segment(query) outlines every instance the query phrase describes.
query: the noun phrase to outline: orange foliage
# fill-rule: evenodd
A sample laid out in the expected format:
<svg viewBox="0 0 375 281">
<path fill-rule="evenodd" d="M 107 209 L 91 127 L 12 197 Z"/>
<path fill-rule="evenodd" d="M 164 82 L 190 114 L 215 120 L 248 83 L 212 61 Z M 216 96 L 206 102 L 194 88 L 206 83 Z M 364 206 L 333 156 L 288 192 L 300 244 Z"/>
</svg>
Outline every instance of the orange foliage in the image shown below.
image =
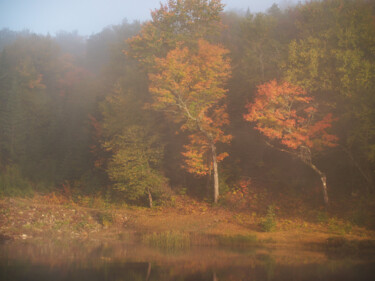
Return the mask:
<svg viewBox="0 0 375 281">
<path fill-rule="evenodd" d="M 198 40 L 198 50 L 192 50 L 186 47 L 179 46 L 167 54 L 166 58 L 155 58 L 155 72 L 149 75 L 151 83 L 149 88 L 154 98 L 153 108 L 168 112 L 173 121 L 181 124 L 181 130 L 186 130 L 191 132 L 189 144 L 185 146 L 185 168 L 190 172 L 199 175 L 207 175 L 211 169 L 213 147 L 217 142 L 230 143 L 231 136 L 225 134 L 222 128 L 230 123 L 224 102 L 227 90 L 223 87 L 230 75 L 230 61 L 224 56 L 229 52 L 220 46 L 213 45 L 204 40 Z M 217 162 L 227 157 L 227 153 L 217 155 Z"/>
<path fill-rule="evenodd" d="M 313 103 L 313 98 L 308 96 L 306 92 L 301 88 L 286 82 L 279 84 L 274 80 L 259 86 L 258 87 L 257 95 L 253 103 L 247 104 L 248 113 L 243 116 L 245 120 L 256 123 L 255 128 L 271 140 L 276 140 L 289 149 L 296 150 L 303 146 L 320 150 L 326 147 L 332 147 L 337 145 L 337 137 L 327 132 L 334 120 L 332 114 L 328 114 L 320 121 L 315 121 L 315 116 L 317 109 Z"/>
<path fill-rule="evenodd" d="M 232 190 L 226 193 L 225 196 L 225 200 L 227 204 L 233 207 L 238 210 L 249 210 L 249 208 L 256 204 L 257 198 L 256 194 L 254 190 L 250 190 L 251 184 L 251 179 L 241 179 L 240 181 L 235 184 L 232 188 Z"/>
</svg>

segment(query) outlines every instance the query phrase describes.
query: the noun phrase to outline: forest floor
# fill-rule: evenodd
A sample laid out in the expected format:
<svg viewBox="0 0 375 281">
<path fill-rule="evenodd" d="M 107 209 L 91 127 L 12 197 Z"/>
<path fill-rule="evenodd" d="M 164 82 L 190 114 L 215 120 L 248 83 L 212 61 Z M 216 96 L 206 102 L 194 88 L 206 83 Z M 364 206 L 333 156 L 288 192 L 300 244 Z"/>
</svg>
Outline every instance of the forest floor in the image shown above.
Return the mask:
<svg viewBox="0 0 375 281">
<path fill-rule="evenodd" d="M 310 219 L 278 215 L 278 211 L 270 217 L 264 214 L 260 215 L 255 212 L 235 211 L 222 206 L 213 206 L 208 203 L 197 201 L 187 196 L 175 196 L 173 206 L 157 207 L 151 209 L 125 206 L 121 207 L 109 204 L 101 206 L 90 207 L 57 197 L 53 195 L 36 195 L 32 198 L 0 198 L 0 241 L 11 240 L 30 240 L 37 238 L 57 240 L 64 240 L 75 239 L 88 241 L 92 240 L 115 241 L 142 241 L 142 237 L 156 233 L 180 233 L 188 234 L 193 244 L 215 245 L 223 241 L 234 243 L 248 241 L 260 246 L 271 247 L 301 249 L 324 249 L 328 247 L 351 252 L 361 250 L 369 251 L 375 254 L 375 231 L 364 227 L 357 226 L 352 223 L 324 213 L 318 212 L 315 219 Z M 269 231 L 264 231 L 264 226 L 267 222 L 273 226 Z"/>
</svg>

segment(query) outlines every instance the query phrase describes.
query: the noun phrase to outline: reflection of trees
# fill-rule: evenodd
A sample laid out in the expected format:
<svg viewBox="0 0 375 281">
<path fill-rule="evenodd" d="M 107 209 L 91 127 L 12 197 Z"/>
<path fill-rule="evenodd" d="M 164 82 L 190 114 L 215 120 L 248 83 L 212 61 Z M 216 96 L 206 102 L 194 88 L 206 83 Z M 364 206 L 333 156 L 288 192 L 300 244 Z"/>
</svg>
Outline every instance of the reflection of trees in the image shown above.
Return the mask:
<svg viewBox="0 0 375 281">
<path fill-rule="evenodd" d="M 273 280 L 275 275 L 275 271 L 276 263 L 273 257 L 268 255 L 267 254 L 264 258 L 264 268 L 266 272 L 267 280 Z"/>
<path fill-rule="evenodd" d="M 265 253 L 261 250 L 256 250 L 255 253 L 233 251 L 214 248 L 195 249 L 188 253 L 175 255 L 166 254 L 138 245 L 131 246 L 123 243 L 119 244 L 103 243 L 94 245 L 84 241 L 71 242 L 59 245 L 51 243 L 37 244 L 32 242 L 18 241 L 0 245 L 0 280 L 29 280 L 38 275 L 38 280 L 88 280 L 92 281 L 101 280 L 131 281 L 172 280 L 269 280 L 329 280 L 334 276 L 346 276 L 346 274 L 357 274 L 359 278 L 347 280 L 372 280 L 373 274 L 373 263 L 360 262 L 353 260 L 337 260 L 333 263 L 324 259 L 324 254 L 309 253 L 293 251 L 293 253 Z"/>
<path fill-rule="evenodd" d="M 150 277 L 151 271 L 151 264 L 149 261 L 147 271 L 146 281 L 148 281 Z"/>
</svg>

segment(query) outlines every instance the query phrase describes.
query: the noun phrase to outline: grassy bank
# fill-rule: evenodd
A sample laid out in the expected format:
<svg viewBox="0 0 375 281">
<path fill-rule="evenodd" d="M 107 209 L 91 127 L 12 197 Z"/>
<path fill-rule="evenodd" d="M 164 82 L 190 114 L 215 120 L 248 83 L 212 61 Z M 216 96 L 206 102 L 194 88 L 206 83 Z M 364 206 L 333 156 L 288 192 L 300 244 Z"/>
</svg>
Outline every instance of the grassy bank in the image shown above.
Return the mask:
<svg viewBox="0 0 375 281">
<path fill-rule="evenodd" d="M 77 239 L 88 240 L 114 240 L 129 243 L 137 242 L 150 246 L 168 250 L 185 249 L 195 245 L 210 245 L 252 247 L 256 246 L 271 247 L 316 248 L 329 248 L 333 250 L 344 249 L 348 252 L 375 247 L 373 241 L 375 237 L 374 231 L 354 225 L 350 222 L 331 216 L 327 212 L 323 218 L 318 217 L 316 221 L 293 218 L 278 217 L 274 208 L 269 208 L 261 216 L 251 213 L 234 211 L 220 206 L 211 206 L 207 203 L 197 202 L 190 198 L 182 196 L 177 198 L 174 206 L 156 208 L 152 209 L 100 204 L 95 207 L 89 207 L 84 204 L 78 204 L 72 201 L 57 200 L 44 196 L 36 196 L 32 198 L 4 198 L 0 200 L 0 236 L 1 240 L 41 238 L 59 240 Z"/>
</svg>

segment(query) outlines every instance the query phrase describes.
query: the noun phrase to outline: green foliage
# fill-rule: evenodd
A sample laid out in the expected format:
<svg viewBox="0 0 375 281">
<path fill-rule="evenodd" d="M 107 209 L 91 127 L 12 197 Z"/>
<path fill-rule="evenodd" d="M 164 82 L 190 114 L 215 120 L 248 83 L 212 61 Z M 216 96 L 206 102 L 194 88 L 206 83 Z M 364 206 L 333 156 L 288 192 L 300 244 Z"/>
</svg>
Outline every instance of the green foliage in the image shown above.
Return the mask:
<svg viewBox="0 0 375 281">
<path fill-rule="evenodd" d="M 330 232 L 333 233 L 342 235 L 350 233 L 352 229 L 352 224 L 349 222 L 345 222 L 338 219 L 334 217 L 333 217 L 329 219 L 327 223 L 327 226 Z"/>
<path fill-rule="evenodd" d="M 126 198 L 133 201 L 137 201 L 147 193 L 162 189 L 166 182 L 166 180 L 159 170 L 163 152 L 162 146 L 157 138 L 147 132 L 145 128 L 134 126 L 129 128 L 121 135 L 104 144 L 105 148 L 113 153 L 112 159 L 109 161 L 107 170 L 109 177 L 114 183 L 115 188 L 125 194 Z"/>
<path fill-rule="evenodd" d="M 18 166 L 14 165 L 10 166 L 6 166 L 4 170 L 0 175 L 0 196 L 29 196 L 33 194 L 33 186 L 29 180 L 25 179 L 22 175 Z"/>
<path fill-rule="evenodd" d="M 282 44 L 279 32 L 277 28 L 277 19 L 270 15 L 258 13 L 257 15 L 249 14 L 241 21 L 241 32 L 243 35 L 243 44 L 242 57 L 240 68 L 247 73 L 246 82 L 250 85 L 257 85 L 265 82 L 269 79 L 277 78 L 280 75 L 278 71 L 281 60 L 285 55 L 285 45 Z"/>
<path fill-rule="evenodd" d="M 105 171 L 114 188 L 117 199 L 126 199 L 134 203 L 141 203 L 149 194 L 159 202 L 165 199 L 163 194 L 168 182 L 161 171 L 164 152 L 164 145 L 159 130 L 160 124 L 155 123 L 157 119 L 154 113 L 144 108 L 148 97 L 146 77 L 132 60 L 122 55 L 121 50 L 129 48 L 119 41 L 114 48 L 119 53 L 113 52 L 111 61 L 106 68 L 106 79 L 111 86 L 111 90 L 100 104 L 101 119 L 96 126 L 98 147 L 104 151 L 97 154 L 98 158 L 96 161 L 103 164 L 99 167 Z M 124 29 L 122 36 L 131 36 L 131 32 Z"/>
<path fill-rule="evenodd" d="M 220 22 L 220 15 L 224 6 L 220 1 L 216 0 L 211 1 L 207 0 L 170 0 L 165 4 L 161 4 L 160 8 L 151 13 L 152 20 L 143 25 L 140 34 L 128 40 L 130 47 L 127 53 L 140 61 L 142 65 L 149 68 L 153 66 L 155 58 L 165 57 L 169 51 L 175 48 L 182 42 L 190 47 L 196 46 L 198 39 L 209 39 L 218 37 L 222 26 Z"/>
<path fill-rule="evenodd" d="M 342 235 L 350 233 L 352 230 L 353 226 L 351 222 L 338 219 L 337 217 L 329 217 L 329 215 L 325 212 L 319 211 L 316 218 L 318 222 L 319 223 L 325 226 L 326 226 L 329 231 L 329 232 Z"/>
<path fill-rule="evenodd" d="M 261 222 L 260 225 L 263 231 L 267 232 L 271 232 L 275 230 L 276 228 L 276 219 L 275 208 L 273 205 L 269 205 L 271 206 L 268 206 L 267 213 L 265 217 Z"/>
<path fill-rule="evenodd" d="M 345 140 L 345 145 L 356 152 L 356 157 L 360 159 L 366 158 L 374 163 L 374 152 L 373 145 L 375 137 L 375 123 L 374 112 L 375 100 L 373 92 L 375 77 L 375 59 L 373 46 L 375 45 L 375 31 L 373 19 L 373 5 L 367 1 L 346 1 L 335 0 L 331 1 L 314 1 L 300 6 L 297 10 L 300 15 L 297 25 L 299 29 L 299 39 L 292 41 L 289 45 L 289 55 L 285 70 L 285 77 L 290 81 L 319 97 L 329 110 L 335 109 L 341 122 L 337 126 L 345 128 L 340 137 Z"/>
</svg>

